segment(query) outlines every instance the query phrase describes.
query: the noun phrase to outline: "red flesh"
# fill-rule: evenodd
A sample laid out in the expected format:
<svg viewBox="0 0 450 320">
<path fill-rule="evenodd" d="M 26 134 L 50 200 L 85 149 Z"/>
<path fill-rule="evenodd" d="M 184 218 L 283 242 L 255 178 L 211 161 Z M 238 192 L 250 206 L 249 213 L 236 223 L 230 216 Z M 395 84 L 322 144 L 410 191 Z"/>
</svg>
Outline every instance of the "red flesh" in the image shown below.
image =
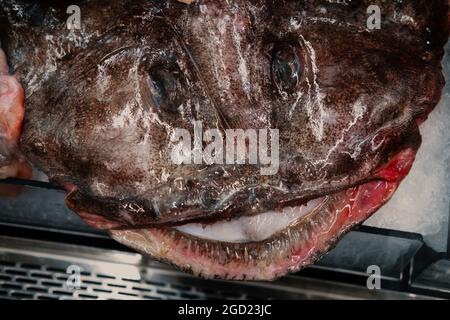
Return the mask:
<svg viewBox="0 0 450 320">
<path fill-rule="evenodd" d="M 31 166 L 27 163 L 16 157 L 15 150 L 21 131 L 21 127 L 24 116 L 24 91 L 16 76 L 9 74 L 5 56 L 0 48 L 0 154 L 4 153 L 8 158 L 9 154 L 13 157 L 6 166 L 0 167 L 0 178 L 16 177 L 26 179 L 31 178 L 32 174 Z M 14 187 L 8 187 L 0 186 L 0 194 L 12 196 L 17 194 L 20 190 Z"/>
</svg>

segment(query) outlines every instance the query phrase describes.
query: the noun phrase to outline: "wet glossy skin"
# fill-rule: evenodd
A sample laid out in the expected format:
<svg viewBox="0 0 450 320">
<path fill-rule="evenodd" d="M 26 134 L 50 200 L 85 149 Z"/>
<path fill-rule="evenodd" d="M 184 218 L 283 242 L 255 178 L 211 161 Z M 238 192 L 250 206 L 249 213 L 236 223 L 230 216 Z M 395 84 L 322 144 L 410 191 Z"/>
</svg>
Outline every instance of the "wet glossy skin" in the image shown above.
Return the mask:
<svg viewBox="0 0 450 320">
<path fill-rule="evenodd" d="M 403 149 L 417 150 L 420 143 L 418 125 L 438 102 L 444 82 L 440 62 L 447 37 L 446 1 L 408 1 L 392 4 L 370 1 L 381 6 L 384 17 L 381 30 L 368 31 L 366 26 L 368 1 L 353 1 L 349 4 L 337 4 L 326 1 L 273 1 L 269 0 L 197 1 L 190 5 L 169 1 L 87 1 L 78 3 L 82 10 L 82 30 L 69 31 L 65 28 L 66 6 L 38 4 L 23 6 L 25 14 L 19 18 L 7 1 L 2 0 L 2 37 L 2 42 L 12 68 L 20 74 L 26 97 L 26 113 L 20 147 L 29 160 L 49 175 L 51 180 L 69 188 L 68 205 L 99 228 L 135 228 L 228 218 L 238 215 L 253 214 L 295 204 L 382 178 L 378 170 Z M 175 127 L 192 130 L 193 120 L 200 120 L 208 128 L 280 128 L 280 170 L 276 176 L 260 176 L 258 166 L 223 166 L 175 165 L 170 162 L 170 135 Z"/>
</svg>

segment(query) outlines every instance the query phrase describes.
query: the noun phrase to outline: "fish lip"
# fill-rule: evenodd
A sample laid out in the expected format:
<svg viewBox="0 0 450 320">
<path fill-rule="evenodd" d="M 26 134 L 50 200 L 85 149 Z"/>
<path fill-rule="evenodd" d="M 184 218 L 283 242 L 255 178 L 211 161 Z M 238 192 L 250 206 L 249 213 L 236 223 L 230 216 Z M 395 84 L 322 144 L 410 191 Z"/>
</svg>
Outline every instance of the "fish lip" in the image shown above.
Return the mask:
<svg viewBox="0 0 450 320">
<path fill-rule="evenodd" d="M 235 219 L 244 216 L 255 216 L 268 211 L 274 211 L 281 210 L 287 207 L 293 207 L 306 205 L 309 201 L 328 196 L 363 185 L 369 182 L 378 181 L 383 181 L 378 178 L 371 178 L 369 179 L 364 179 L 356 183 L 346 185 L 341 187 L 324 189 L 313 192 L 309 194 L 304 194 L 300 197 L 296 197 L 291 199 L 285 199 L 280 201 L 268 200 L 269 203 L 275 203 L 276 205 L 262 207 L 256 210 L 251 209 L 247 206 L 235 206 L 231 208 L 227 206 L 212 212 L 206 212 L 207 216 L 205 216 L 205 211 L 198 207 L 191 211 L 188 209 L 180 211 L 181 213 L 191 212 L 186 219 L 182 219 L 175 221 L 167 222 L 130 225 L 120 226 L 109 229 L 112 230 L 135 230 L 151 228 L 170 228 L 193 223 L 212 224 L 221 221 Z M 195 214 L 199 215 L 196 217 L 191 217 Z"/>
</svg>

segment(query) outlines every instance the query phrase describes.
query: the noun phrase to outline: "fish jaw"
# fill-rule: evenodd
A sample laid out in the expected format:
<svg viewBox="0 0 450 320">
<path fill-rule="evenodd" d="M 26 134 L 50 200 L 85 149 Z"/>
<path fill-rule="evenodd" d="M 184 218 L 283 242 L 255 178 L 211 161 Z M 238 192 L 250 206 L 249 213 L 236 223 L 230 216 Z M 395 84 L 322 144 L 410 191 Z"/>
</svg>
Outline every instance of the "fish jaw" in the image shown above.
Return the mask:
<svg viewBox="0 0 450 320">
<path fill-rule="evenodd" d="M 378 171 L 380 179 L 365 183 L 328 196 L 327 200 L 320 203 L 311 213 L 265 240 L 249 242 L 224 242 L 199 238 L 181 232 L 175 228 L 152 228 L 132 230 L 113 230 L 109 233 L 115 240 L 140 252 L 150 255 L 159 260 L 172 264 L 184 271 L 206 278 L 234 280 L 274 280 L 288 273 L 295 272 L 313 263 L 334 246 L 343 235 L 366 220 L 391 198 L 402 180 L 408 173 L 415 158 L 415 150 L 410 148 L 402 151 L 391 159 L 389 163 Z"/>
</svg>

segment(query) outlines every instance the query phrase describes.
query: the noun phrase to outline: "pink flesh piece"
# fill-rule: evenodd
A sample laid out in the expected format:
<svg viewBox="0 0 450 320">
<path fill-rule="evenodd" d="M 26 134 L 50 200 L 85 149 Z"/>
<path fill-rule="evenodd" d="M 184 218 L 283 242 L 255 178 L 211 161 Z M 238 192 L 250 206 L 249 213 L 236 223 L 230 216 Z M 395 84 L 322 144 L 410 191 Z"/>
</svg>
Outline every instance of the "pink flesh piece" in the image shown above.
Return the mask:
<svg viewBox="0 0 450 320">
<path fill-rule="evenodd" d="M 3 179 L 10 177 L 17 177 L 26 179 L 31 177 L 32 173 L 30 165 L 17 157 L 16 148 L 21 131 L 21 127 L 24 116 L 24 91 L 16 76 L 8 74 L 8 66 L 6 62 L 6 58 L 3 51 L 0 48 L 0 153 L 5 159 L 3 165 L 0 163 L 0 178 Z M 0 195 L 2 191 L 0 188 Z"/>
<path fill-rule="evenodd" d="M 18 80 L 15 76 L 9 75 L 4 54 L 0 48 L 0 136 L 13 142 L 17 142 L 20 135 L 22 121 L 24 116 L 24 92 Z"/>
</svg>

